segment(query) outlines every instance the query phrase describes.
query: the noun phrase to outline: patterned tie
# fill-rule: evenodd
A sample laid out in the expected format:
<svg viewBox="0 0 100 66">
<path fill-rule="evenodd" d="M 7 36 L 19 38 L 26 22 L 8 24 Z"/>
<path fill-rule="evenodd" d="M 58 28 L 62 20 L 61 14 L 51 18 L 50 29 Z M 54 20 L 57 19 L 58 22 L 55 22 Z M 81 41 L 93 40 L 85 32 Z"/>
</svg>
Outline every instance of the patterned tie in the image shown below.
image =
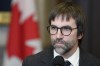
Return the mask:
<svg viewBox="0 0 100 66">
<path fill-rule="evenodd" d="M 68 61 L 66 61 L 64 65 L 65 66 L 70 66 L 72 64 Z"/>
</svg>

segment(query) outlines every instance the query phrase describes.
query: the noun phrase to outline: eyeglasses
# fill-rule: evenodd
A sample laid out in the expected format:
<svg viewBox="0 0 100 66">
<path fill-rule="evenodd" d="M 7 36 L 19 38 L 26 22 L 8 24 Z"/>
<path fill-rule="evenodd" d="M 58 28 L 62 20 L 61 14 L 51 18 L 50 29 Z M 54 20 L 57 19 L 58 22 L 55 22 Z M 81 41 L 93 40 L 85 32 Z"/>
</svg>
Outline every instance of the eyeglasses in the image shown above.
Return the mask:
<svg viewBox="0 0 100 66">
<path fill-rule="evenodd" d="M 57 34 L 59 28 L 61 33 L 61 34 L 65 36 L 69 36 L 71 34 L 72 30 L 76 29 L 78 28 L 73 28 L 69 26 L 64 26 L 60 28 L 56 26 L 52 25 L 48 26 L 47 25 L 47 29 L 51 35 L 53 35 Z"/>
</svg>

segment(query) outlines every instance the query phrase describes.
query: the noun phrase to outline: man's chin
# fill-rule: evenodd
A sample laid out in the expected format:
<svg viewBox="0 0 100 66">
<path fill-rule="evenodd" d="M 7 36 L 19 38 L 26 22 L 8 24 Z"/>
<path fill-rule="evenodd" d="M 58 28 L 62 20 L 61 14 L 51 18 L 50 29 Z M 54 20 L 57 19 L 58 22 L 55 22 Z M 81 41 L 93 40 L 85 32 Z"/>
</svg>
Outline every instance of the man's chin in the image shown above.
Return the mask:
<svg viewBox="0 0 100 66">
<path fill-rule="evenodd" d="M 63 46 L 55 45 L 54 48 L 57 53 L 61 55 L 62 55 L 70 51 L 70 50 L 71 49 L 65 48 L 65 46 Z"/>
<path fill-rule="evenodd" d="M 64 49 L 61 47 L 56 47 L 54 48 L 57 53 L 61 55 L 64 53 Z"/>
</svg>

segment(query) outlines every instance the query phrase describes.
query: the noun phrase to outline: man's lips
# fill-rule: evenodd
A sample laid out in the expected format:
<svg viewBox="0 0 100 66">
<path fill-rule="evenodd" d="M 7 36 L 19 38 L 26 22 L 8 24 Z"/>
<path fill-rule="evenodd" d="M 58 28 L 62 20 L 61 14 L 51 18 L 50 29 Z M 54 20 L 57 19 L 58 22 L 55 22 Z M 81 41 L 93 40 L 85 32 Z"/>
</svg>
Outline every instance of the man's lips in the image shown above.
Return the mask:
<svg viewBox="0 0 100 66">
<path fill-rule="evenodd" d="M 61 47 L 64 46 L 64 43 L 60 42 L 59 42 L 55 43 L 56 48 L 57 47 Z"/>
<path fill-rule="evenodd" d="M 54 44 L 65 44 L 62 42 L 57 42 Z"/>
<path fill-rule="evenodd" d="M 54 42 L 57 44 L 64 44 L 64 42 Z"/>
</svg>

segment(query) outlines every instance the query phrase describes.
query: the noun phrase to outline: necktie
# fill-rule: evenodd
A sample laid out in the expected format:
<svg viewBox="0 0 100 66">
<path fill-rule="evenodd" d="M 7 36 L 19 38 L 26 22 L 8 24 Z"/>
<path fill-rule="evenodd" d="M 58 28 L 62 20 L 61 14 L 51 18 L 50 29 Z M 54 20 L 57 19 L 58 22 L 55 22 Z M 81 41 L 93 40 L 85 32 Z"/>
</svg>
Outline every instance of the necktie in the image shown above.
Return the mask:
<svg viewBox="0 0 100 66">
<path fill-rule="evenodd" d="M 65 66 L 70 66 L 72 64 L 68 61 L 66 61 L 64 65 Z"/>
</svg>

